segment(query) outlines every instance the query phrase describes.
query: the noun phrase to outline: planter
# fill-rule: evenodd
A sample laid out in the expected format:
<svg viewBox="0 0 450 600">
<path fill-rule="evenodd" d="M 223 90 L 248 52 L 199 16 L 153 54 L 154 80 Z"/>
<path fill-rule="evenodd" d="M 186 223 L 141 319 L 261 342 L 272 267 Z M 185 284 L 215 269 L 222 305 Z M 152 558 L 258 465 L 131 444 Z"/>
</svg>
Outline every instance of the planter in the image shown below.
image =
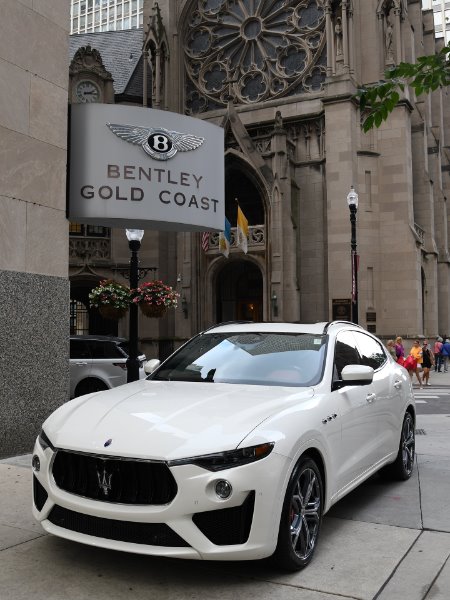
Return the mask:
<svg viewBox="0 0 450 600">
<path fill-rule="evenodd" d="M 145 303 L 140 303 L 141 312 L 146 316 L 150 318 L 161 318 L 166 312 L 167 308 L 163 305 L 156 305 Z"/>
<path fill-rule="evenodd" d="M 118 320 L 126 315 L 128 309 L 120 308 L 116 308 L 108 305 L 104 305 L 99 307 L 99 312 L 102 317 L 109 320 Z"/>
</svg>

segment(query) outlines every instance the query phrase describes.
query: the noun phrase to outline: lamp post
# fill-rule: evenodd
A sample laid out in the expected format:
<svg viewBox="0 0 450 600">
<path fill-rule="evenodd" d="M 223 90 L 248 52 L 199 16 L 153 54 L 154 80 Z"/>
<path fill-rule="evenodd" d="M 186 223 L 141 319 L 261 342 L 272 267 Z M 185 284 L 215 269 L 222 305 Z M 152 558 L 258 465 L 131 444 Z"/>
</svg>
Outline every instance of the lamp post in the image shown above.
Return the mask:
<svg viewBox="0 0 450 600">
<path fill-rule="evenodd" d="M 358 324 L 358 262 L 356 236 L 356 215 L 358 207 L 358 195 L 355 191 L 352 184 L 349 194 L 347 196 L 347 200 L 350 211 L 351 235 L 351 254 L 352 276 L 352 288 L 351 301 L 352 313 L 351 317 L 353 323 Z"/>
<path fill-rule="evenodd" d="M 139 377 L 138 342 L 138 305 L 131 302 L 129 310 L 129 356 L 127 360 L 127 382 L 137 381 Z M 130 288 L 133 289 L 137 288 L 139 282 L 138 253 L 145 230 L 131 229 L 126 229 L 126 235 L 128 240 L 131 253 L 130 264 Z"/>
</svg>

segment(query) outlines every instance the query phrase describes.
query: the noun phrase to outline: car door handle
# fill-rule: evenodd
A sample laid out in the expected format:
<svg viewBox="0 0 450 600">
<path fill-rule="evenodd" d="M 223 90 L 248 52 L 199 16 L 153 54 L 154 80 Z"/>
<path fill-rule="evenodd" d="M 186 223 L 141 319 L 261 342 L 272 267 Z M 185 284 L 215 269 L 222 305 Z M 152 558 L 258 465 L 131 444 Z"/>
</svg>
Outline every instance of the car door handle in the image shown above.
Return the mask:
<svg viewBox="0 0 450 600">
<path fill-rule="evenodd" d="M 398 380 L 393 383 L 395 384 L 393 384 L 396 389 L 400 389 L 402 386 L 402 382 Z"/>
<path fill-rule="evenodd" d="M 87 362 L 76 362 L 77 367 L 78 366 L 82 366 L 87 365 Z"/>
<path fill-rule="evenodd" d="M 372 403 L 376 399 L 376 395 L 375 393 L 371 393 L 366 396 L 366 400 L 368 403 Z"/>
</svg>

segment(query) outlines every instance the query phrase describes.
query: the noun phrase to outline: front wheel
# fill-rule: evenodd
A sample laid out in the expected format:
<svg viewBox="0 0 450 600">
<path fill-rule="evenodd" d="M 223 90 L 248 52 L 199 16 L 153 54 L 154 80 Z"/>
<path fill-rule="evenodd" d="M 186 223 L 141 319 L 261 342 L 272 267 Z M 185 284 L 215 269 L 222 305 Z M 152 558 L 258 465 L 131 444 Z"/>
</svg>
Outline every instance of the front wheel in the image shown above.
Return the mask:
<svg viewBox="0 0 450 600">
<path fill-rule="evenodd" d="M 323 486 L 320 472 L 314 460 L 304 456 L 299 462 L 293 472 L 287 488 L 282 511 L 277 546 L 273 557 L 278 566 L 284 570 L 294 571 L 306 567 L 312 559 L 319 535 L 322 518 L 323 506 Z"/>
</svg>

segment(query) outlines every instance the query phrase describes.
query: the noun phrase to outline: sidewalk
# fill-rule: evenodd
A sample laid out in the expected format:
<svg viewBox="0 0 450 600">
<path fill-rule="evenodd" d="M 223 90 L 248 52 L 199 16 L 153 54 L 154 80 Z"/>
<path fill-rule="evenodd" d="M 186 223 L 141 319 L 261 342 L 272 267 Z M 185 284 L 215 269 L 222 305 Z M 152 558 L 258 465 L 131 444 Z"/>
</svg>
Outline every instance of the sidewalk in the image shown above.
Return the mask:
<svg viewBox="0 0 450 600">
<path fill-rule="evenodd" d="M 450 600 L 450 414 L 418 415 L 417 428 L 423 432 L 417 436 L 417 462 L 413 477 L 405 483 L 387 483 L 376 475 L 333 507 L 326 517 L 314 561 L 307 569 L 298 573 L 280 575 L 267 562 L 225 563 L 179 561 L 127 554 L 81 545 L 46 535 L 31 516 L 31 473 L 29 455 L 0 461 L 0 599 L 11 600 L 124 600 L 151 598 L 158 600 L 255 600 L 369 600 Z M 429 390 L 450 393 L 450 373 L 433 374 Z"/>
</svg>

